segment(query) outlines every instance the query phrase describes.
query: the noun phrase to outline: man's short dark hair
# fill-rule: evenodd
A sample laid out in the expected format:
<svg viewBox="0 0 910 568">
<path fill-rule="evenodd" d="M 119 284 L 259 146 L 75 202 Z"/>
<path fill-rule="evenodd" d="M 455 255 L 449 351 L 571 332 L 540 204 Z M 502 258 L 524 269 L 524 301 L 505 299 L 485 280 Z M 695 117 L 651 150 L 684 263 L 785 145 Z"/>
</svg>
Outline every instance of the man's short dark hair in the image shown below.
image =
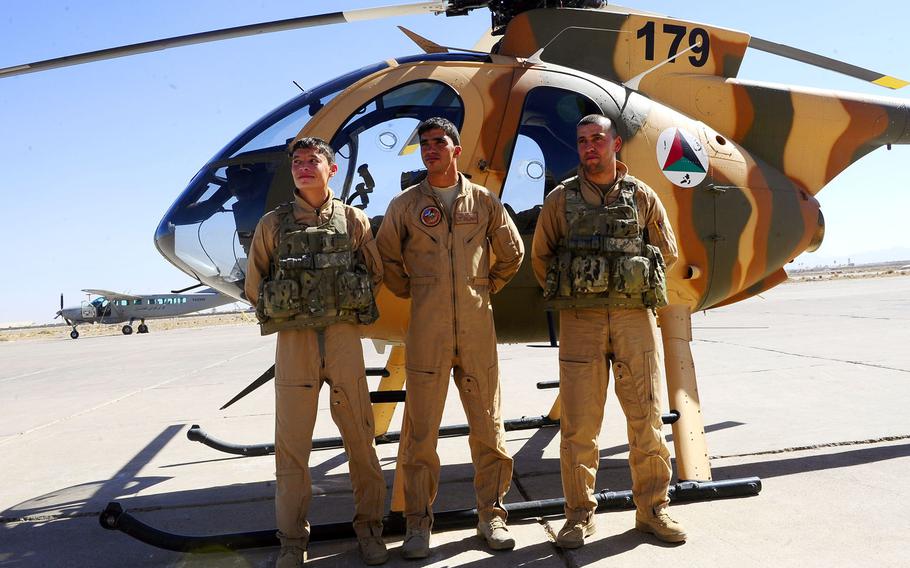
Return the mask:
<svg viewBox="0 0 910 568">
<path fill-rule="evenodd" d="M 577 124 L 576 128 L 580 128 L 582 126 L 590 124 L 594 124 L 602 127 L 605 131 L 610 133 L 614 137 L 618 136 L 618 132 L 615 125 L 611 119 L 601 114 L 589 114 L 581 119 Z"/>
<path fill-rule="evenodd" d="M 329 144 L 320 138 L 314 137 L 305 137 L 291 143 L 288 149 L 288 155 L 292 158 L 295 151 L 303 149 L 313 149 L 319 154 L 324 156 L 331 167 L 335 162 L 334 151 Z"/>
<path fill-rule="evenodd" d="M 451 139 L 456 146 L 460 145 L 460 136 L 457 128 L 450 120 L 440 117 L 432 117 L 421 122 L 417 130 L 418 137 L 430 130 L 437 129 L 442 129 Z"/>
</svg>

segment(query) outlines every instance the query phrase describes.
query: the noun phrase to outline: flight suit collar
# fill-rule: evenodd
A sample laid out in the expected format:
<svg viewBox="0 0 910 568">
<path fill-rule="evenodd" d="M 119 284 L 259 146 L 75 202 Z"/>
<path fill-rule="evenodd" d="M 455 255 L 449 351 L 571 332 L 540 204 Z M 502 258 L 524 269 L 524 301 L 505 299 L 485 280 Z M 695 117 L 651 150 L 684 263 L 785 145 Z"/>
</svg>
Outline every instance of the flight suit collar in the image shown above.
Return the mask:
<svg viewBox="0 0 910 568">
<path fill-rule="evenodd" d="M 467 179 L 461 172 L 458 172 L 457 183 L 459 187 L 459 191 L 458 195 L 460 196 L 467 195 L 470 183 Z M 426 177 L 418 186 L 418 190 L 425 195 L 431 198 L 434 198 L 434 190 Z"/>
<path fill-rule="evenodd" d="M 614 201 L 619 196 L 619 183 L 625 178 L 628 173 L 628 169 L 627 165 L 617 159 L 616 164 L 616 179 L 606 192 L 602 192 L 600 186 L 586 178 L 583 166 L 579 166 L 577 171 L 582 195 L 585 201 L 593 205 L 605 205 Z"/>
<path fill-rule="evenodd" d="M 458 225 L 468 224 L 477 225 L 477 215 L 474 209 L 474 201 L 470 198 L 473 185 L 462 173 L 458 171 L 458 192 L 453 202 L 452 212 L 446 213 L 445 207 L 440 201 L 426 177 L 416 188 L 421 197 L 417 207 L 418 220 L 417 227 L 429 234 L 436 231 L 448 231 L 447 227 L 453 229 Z M 426 206 L 428 200 L 432 205 Z"/>
<path fill-rule="evenodd" d="M 293 204 L 294 219 L 298 222 L 310 225 L 318 225 L 327 222 L 332 217 L 336 203 L 334 193 L 331 188 L 328 188 L 328 196 L 325 202 L 319 208 L 315 209 L 308 203 L 295 191 L 295 196 Z"/>
</svg>

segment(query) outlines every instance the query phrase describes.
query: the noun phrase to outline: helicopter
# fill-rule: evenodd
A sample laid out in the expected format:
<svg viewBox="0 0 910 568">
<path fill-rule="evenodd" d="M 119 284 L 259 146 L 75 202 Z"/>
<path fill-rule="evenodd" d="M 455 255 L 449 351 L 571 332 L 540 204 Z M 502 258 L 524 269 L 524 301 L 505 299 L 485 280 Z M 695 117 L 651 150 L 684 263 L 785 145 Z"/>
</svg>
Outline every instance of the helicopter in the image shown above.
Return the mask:
<svg viewBox="0 0 910 568">
<path fill-rule="evenodd" d="M 224 294 L 241 300 L 245 258 L 256 217 L 292 197 L 285 147 L 299 136 L 320 136 L 337 151 L 339 198 L 364 210 L 377 227 L 389 199 L 421 175 L 414 130 L 420 120 L 438 115 L 451 119 L 461 129 L 465 173 L 500 196 L 521 231 L 527 248 L 544 195 L 576 168 L 574 125 L 581 116 L 596 112 L 613 118 L 625 143 L 619 158 L 658 193 L 668 212 L 680 245 L 680 260 L 668 274 L 670 303 L 660 314 L 671 408 L 687 408 L 673 425 L 679 479 L 711 481 L 691 351 L 691 313 L 746 300 L 786 280 L 785 265 L 804 252 L 820 247 L 827 227 L 816 194 L 856 160 L 879 147 L 910 143 L 910 114 L 906 100 L 761 83 L 736 78 L 746 52 L 757 49 L 847 74 L 893 89 L 905 85 L 901 79 L 855 67 L 732 30 L 610 5 L 591 11 L 585 2 L 464 2 L 422 3 L 419 10 L 455 16 L 478 8 L 491 11 L 493 34 L 474 47 L 448 46 L 406 31 L 424 53 L 378 62 L 307 89 L 242 131 L 200 169 L 160 221 L 154 238 L 159 251 L 179 269 Z M 539 341 L 551 335 L 539 289 L 527 262 L 511 284 L 492 300 L 500 342 Z M 364 330 L 365 337 L 396 345 L 389 358 L 401 357 L 409 305 L 383 290 L 378 295 L 381 319 Z M 312 25 L 346 20 L 334 13 L 301 19 Z M 0 71 L 0 76 L 43 68 L 37 66 Z M 214 32 L 205 39 L 231 36 Z"/>
<path fill-rule="evenodd" d="M 55 317 L 62 317 L 66 324 L 73 327 L 69 335 L 73 339 L 78 339 L 80 335 L 76 326 L 83 324 L 111 324 L 127 322 L 121 329 L 122 335 L 131 335 L 133 331 L 132 323 L 136 320 L 141 320 L 136 330 L 139 334 L 149 333 L 149 329 L 144 320 L 148 319 L 173 317 L 212 308 L 233 302 L 233 298 L 227 297 L 212 290 L 189 294 L 179 293 L 146 295 L 129 294 L 97 289 L 85 289 L 82 291 L 97 296 L 90 301 L 83 301 L 80 306 L 65 308 L 62 293 L 60 297 L 60 309 Z"/>
</svg>

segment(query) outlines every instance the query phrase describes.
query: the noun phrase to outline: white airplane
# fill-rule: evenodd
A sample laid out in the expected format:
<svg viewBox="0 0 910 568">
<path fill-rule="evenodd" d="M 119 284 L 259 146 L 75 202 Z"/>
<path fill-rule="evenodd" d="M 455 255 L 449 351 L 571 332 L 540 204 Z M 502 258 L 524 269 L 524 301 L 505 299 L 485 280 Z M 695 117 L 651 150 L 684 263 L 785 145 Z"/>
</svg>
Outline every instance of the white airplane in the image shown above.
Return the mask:
<svg viewBox="0 0 910 568">
<path fill-rule="evenodd" d="M 235 299 L 209 288 L 204 292 L 185 294 L 177 293 L 142 295 L 134 295 L 96 289 L 84 289 L 83 291 L 98 297 L 90 301 L 84 300 L 79 307 L 64 308 L 61 294 L 61 307 L 55 318 L 61 316 L 67 324 L 72 326 L 70 337 L 76 340 L 79 336 L 77 325 L 89 323 L 113 324 L 128 321 L 122 328 L 122 333 L 127 336 L 133 333 L 132 323 L 136 320 L 141 320 L 137 330 L 139 334 L 148 333 L 148 327 L 145 323 L 146 319 L 173 317 L 207 309 L 234 302 Z"/>
</svg>

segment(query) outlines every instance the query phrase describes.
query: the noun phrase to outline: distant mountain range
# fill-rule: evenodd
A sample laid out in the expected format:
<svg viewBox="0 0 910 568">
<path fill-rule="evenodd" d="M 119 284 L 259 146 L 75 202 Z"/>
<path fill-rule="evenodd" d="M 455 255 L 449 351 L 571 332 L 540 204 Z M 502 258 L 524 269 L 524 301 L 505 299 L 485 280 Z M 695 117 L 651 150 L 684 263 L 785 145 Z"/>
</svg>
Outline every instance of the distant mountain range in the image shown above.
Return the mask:
<svg viewBox="0 0 910 568">
<path fill-rule="evenodd" d="M 832 267 L 852 264 L 856 265 L 898 261 L 906 261 L 910 265 L 910 247 L 893 247 L 888 249 L 864 252 L 848 255 L 837 256 L 814 253 L 805 253 L 797 257 L 794 262 L 786 266 L 787 270 L 795 270 L 827 266 Z"/>
</svg>

